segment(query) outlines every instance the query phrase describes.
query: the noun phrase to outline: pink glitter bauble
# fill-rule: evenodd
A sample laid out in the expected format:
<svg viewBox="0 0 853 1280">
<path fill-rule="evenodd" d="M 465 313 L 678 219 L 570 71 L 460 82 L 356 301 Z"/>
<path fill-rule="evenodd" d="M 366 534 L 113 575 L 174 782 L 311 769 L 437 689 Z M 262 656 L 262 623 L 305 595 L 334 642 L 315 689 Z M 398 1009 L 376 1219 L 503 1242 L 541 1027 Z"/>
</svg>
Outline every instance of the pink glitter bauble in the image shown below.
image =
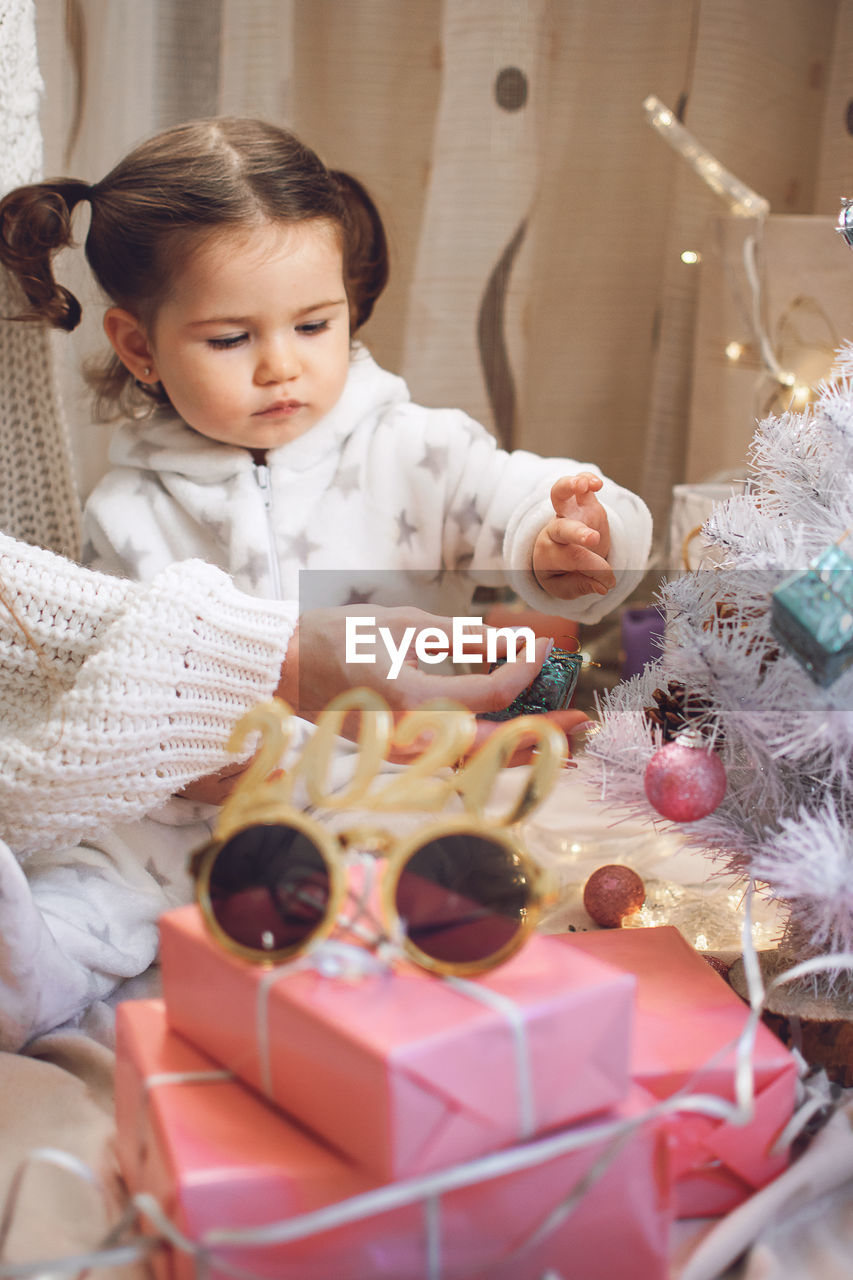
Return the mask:
<svg viewBox="0 0 853 1280">
<path fill-rule="evenodd" d="M 644 779 L 645 792 L 650 803 L 663 816 L 675 822 L 690 823 L 706 816 L 715 810 L 723 798 L 726 788 L 726 773 L 721 759 L 714 751 L 695 746 L 688 746 L 675 741 L 662 746 L 651 758 L 646 768 Z"/>
</svg>

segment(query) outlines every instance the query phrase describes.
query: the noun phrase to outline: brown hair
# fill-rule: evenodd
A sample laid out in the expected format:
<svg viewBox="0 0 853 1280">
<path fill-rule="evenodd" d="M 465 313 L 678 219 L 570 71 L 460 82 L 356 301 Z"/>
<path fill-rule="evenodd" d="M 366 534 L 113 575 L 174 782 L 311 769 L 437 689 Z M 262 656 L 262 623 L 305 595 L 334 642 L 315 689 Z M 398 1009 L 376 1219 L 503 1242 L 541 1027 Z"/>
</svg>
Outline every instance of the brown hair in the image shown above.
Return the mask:
<svg viewBox="0 0 853 1280">
<path fill-rule="evenodd" d="M 269 221 L 288 223 L 314 219 L 327 221 L 340 229 L 344 260 L 344 275 L 353 333 L 367 320 L 388 279 L 387 243 L 379 211 L 363 185 L 348 174 L 327 169 L 319 157 L 288 130 L 258 120 L 223 117 L 190 122 L 168 129 L 138 146 L 94 186 L 68 177 L 17 188 L 0 201 L 0 261 L 17 278 L 32 309 L 14 318 L 39 321 L 70 332 L 80 322 L 81 308 L 76 298 L 53 278 L 53 254 L 73 243 L 71 224 L 75 205 L 87 199 L 91 205 L 91 222 L 84 249 L 92 271 L 108 298 L 149 324 L 166 295 L 177 263 L 196 233 Z M 98 397 L 99 417 L 137 411 L 147 401 L 169 404 L 163 387 L 138 384 L 115 354 L 104 366 L 89 369 L 87 376 Z"/>
</svg>

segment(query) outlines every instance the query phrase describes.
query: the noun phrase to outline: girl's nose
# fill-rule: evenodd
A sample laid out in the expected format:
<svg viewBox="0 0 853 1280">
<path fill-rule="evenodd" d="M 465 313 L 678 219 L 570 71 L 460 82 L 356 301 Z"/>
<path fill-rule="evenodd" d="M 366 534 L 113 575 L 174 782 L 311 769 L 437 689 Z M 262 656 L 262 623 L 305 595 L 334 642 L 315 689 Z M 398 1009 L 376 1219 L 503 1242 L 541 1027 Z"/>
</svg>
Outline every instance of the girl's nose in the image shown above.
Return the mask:
<svg viewBox="0 0 853 1280">
<path fill-rule="evenodd" d="M 267 343 L 260 354 L 256 370 L 255 380 L 262 385 L 289 381 L 296 377 L 300 370 L 300 364 L 294 344 L 286 342 Z"/>
</svg>

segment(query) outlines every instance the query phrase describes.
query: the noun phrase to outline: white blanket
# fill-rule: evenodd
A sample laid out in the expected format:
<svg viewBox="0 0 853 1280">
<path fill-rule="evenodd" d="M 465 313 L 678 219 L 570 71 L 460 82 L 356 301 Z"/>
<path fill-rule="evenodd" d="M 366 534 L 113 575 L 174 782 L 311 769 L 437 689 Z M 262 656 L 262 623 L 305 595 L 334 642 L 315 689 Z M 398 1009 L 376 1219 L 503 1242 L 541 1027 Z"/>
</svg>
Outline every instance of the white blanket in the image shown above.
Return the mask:
<svg viewBox="0 0 853 1280">
<path fill-rule="evenodd" d="M 145 973 L 155 960 L 158 946 L 157 920 L 162 912 L 191 900 L 192 892 L 187 867 L 189 853 L 209 839 L 215 809 L 175 799 L 168 802 L 154 817 L 114 828 L 102 838 L 46 855 L 34 854 L 25 861 L 26 872 L 8 846 L 0 840 L 0 1050 L 17 1050 L 34 1037 L 62 1025 L 78 1025 L 91 1006 L 108 998 L 126 980 Z"/>
</svg>

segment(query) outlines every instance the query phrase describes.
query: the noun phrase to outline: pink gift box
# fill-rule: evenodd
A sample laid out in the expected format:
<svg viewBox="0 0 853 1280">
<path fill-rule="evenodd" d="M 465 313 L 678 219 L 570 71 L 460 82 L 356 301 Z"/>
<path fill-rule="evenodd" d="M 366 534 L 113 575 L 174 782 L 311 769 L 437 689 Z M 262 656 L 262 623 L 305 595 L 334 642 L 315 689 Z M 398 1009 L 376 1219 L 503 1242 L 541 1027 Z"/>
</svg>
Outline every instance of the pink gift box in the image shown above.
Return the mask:
<svg viewBox="0 0 853 1280">
<path fill-rule="evenodd" d="M 195 905 L 169 912 L 160 920 L 163 992 L 171 1025 L 315 1132 L 383 1180 L 413 1176 L 477 1157 L 537 1133 L 605 1110 L 626 1096 L 634 979 L 551 938 L 535 937 L 504 965 L 459 987 L 406 962 L 355 980 L 323 976 L 312 968 L 282 966 L 267 987 L 269 970 L 230 955 L 211 938 Z"/>
<path fill-rule="evenodd" d="M 420 1181 L 431 1183 L 432 1196 L 400 1197 L 398 1204 L 288 1243 L 211 1245 L 210 1232 L 268 1227 L 307 1213 L 370 1192 L 381 1195 L 384 1188 L 235 1079 L 222 1080 L 217 1064 L 168 1027 L 163 1002 L 152 1000 L 120 1004 L 117 1019 L 116 1103 L 119 1163 L 132 1195 L 150 1194 L 189 1244 L 186 1249 L 162 1247 L 152 1257 L 157 1280 L 194 1280 L 201 1268 L 193 1250 L 205 1240 L 210 1250 L 206 1280 L 229 1280 L 225 1265 L 271 1280 L 503 1280 L 539 1280 L 548 1273 L 602 1280 L 630 1274 L 633 1280 L 665 1280 L 671 1215 L 665 1143 L 660 1126 L 644 1126 L 617 1148 L 604 1146 L 597 1121 L 565 1131 L 576 1142 L 595 1135 L 592 1143 L 502 1175 L 455 1188 L 445 1185 L 458 1169 Z M 607 1121 L 634 1118 L 642 1104 L 636 1096 L 613 1112 Z M 572 1210 L 536 1236 L 553 1211 L 574 1196 Z M 528 1145 L 489 1159 L 502 1159 L 536 1150 Z M 152 1214 L 147 1228 L 157 1236 L 163 1231 Z M 612 1153 L 613 1157 L 597 1178 L 597 1164 Z M 405 1192 L 410 1184 L 395 1183 L 384 1190 Z"/>
<path fill-rule="evenodd" d="M 749 1009 L 727 983 L 673 926 L 577 933 L 561 940 L 573 951 L 579 950 L 637 977 L 637 1007 L 633 1026 L 632 1079 L 647 1092 L 650 1102 L 667 1098 L 689 1082 L 691 1093 L 713 1094 L 734 1102 L 735 1050 L 720 1054 L 740 1036 L 749 1018 Z M 723 1215 L 780 1173 L 788 1165 L 788 1153 L 772 1154 L 771 1148 L 791 1116 L 795 1105 L 797 1069 L 795 1058 L 763 1023 L 759 1023 L 752 1057 L 755 1099 L 755 1117 L 745 1126 L 689 1112 L 673 1113 L 667 1122 L 678 1218 Z"/>
</svg>

